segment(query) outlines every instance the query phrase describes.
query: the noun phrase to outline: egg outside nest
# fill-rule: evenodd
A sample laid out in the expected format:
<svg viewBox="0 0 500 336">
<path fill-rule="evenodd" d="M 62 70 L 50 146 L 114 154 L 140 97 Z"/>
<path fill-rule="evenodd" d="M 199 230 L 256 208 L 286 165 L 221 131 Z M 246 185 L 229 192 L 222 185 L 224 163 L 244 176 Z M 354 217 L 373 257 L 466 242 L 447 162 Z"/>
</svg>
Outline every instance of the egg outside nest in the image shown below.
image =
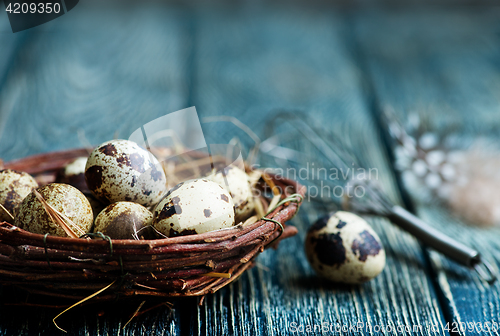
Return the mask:
<svg viewBox="0 0 500 336">
<path fill-rule="evenodd" d="M 359 284 L 371 280 L 381 273 L 385 265 L 386 258 L 385 251 L 378 236 L 364 219 L 352 213 L 340 211 L 321 218 L 309 228 L 305 243 L 305 249 L 308 260 L 313 269 L 321 276 L 334 282 L 350 284 Z"/>
</svg>

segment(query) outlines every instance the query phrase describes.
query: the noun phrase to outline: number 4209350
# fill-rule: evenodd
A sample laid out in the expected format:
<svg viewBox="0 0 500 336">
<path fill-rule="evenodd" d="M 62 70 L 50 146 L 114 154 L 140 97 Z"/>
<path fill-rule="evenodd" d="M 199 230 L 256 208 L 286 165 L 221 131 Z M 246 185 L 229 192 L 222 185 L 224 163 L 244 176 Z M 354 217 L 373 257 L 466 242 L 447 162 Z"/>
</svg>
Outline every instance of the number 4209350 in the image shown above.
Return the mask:
<svg viewBox="0 0 500 336">
<path fill-rule="evenodd" d="M 58 13 L 61 11 L 61 5 L 58 3 L 9 3 L 7 7 L 6 6 L 6 11 L 12 14 L 19 14 L 24 13 L 22 14 L 30 13 L 34 14 L 35 13 L 43 14 Z"/>
</svg>

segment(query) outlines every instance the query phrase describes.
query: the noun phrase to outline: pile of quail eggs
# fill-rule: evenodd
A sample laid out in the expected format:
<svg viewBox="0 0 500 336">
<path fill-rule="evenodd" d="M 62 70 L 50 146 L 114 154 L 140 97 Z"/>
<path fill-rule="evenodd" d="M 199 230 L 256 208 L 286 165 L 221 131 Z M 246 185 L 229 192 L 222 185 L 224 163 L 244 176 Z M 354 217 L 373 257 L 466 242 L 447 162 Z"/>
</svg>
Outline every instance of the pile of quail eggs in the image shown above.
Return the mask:
<svg viewBox="0 0 500 336">
<path fill-rule="evenodd" d="M 55 182 L 40 187 L 34 178 L 26 173 L 7 169 L 0 171 L 0 203 L 4 209 L 0 209 L 0 221 L 10 222 L 21 228 L 34 233 L 61 236 L 68 236 L 67 232 L 58 224 L 53 221 L 40 200 L 40 196 L 53 208 L 69 219 L 69 228 L 79 236 L 91 233 L 106 235 L 113 239 L 150 239 L 202 233 L 230 227 L 249 217 L 255 210 L 252 190 L 248 176 L 245 171 L 235 166 L 230 166 L 220 171 L 198 179 L 185 181 L 168 190 L 167 176 L 158 160 L 148 151 L 130 140 L 112 140 L 97 146 L 88 157 L 77 158 L 58 173 Z"/>
</svg>

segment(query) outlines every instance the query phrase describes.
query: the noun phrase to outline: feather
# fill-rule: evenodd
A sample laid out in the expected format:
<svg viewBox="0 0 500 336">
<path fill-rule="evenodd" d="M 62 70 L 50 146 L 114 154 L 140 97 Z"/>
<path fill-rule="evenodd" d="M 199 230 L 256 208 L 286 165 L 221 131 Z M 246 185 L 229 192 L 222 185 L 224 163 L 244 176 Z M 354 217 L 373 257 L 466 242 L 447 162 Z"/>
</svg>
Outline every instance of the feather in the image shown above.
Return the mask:
<svg viewBox="0 0 500 336">
<path fill-rule="evenodd" d="M 471 150 L 463 152 L 463 161 L 457 165 L 457 178 L 454 183 L 450 184 L 449 191 L 444 200 L 452 212 L 458 215 L 468 222 L 481 226 L 487 226 L 500 225 L 500 155 L 491 156 L 481 151 Z"/>
<path fill-rule="evenodd" d="M 406 128 L 396 120 L 393 113 L 387 113 L 386 118 L 390 135 L 394 138 L 395 167 L 401 174 L 402 179 L 407 189 L 416 201 L 427 204 L 433 204 L 437 202 L 449 209 L 451 213 L 468 223 L 474 225 L 486 227 L 500 224 L 500 152 L 490 146 L 491 141 L 475 138 L 469 146 L 449 145 L 458 142 L 452 139 L 460 138 L 460 134 L 441 136 L 421 124 L 419 118 L 408 118 L 413 122 Z"/>
</svg>

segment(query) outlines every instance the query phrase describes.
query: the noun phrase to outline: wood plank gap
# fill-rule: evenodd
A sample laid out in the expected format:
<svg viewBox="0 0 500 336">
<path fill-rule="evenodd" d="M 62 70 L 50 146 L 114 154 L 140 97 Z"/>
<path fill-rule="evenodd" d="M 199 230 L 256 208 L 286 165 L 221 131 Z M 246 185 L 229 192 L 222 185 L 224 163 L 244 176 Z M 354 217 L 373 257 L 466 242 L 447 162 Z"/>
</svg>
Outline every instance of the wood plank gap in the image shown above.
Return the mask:
<svg viewBox="0 0 500 336">
<path fill-rule="evenodd" d="M 390 141 L 390 134 L 387 126 L 383 120 L 383 110 L 375 88 L 375 82 L 370 72 L 366 60 L 367 56 L 363 49 L 355 31 L 356 13 L 352 10 L 347 9 L 344 18 L 346 26 L 352 28 L 346 30 L 346 49 L 350 54 L 353 61 L 358 67 L 365 93 L 366 106 L 372 117 L 374 124 L 377 129 L 383 148 L 381 149 L 386 155 L 391 165 L 391 169 L 396 185 L 404 206 L 409 212 L 416 214 L 416 208 L 411 198 L 402 181 L 401 175 L 395 169 L 395 154 L 391 148 Z M 431 283 L 439 301 L 439 308 L 446 322 L 451 324 L 454 320 L 453 312 L 448 309 L 449 305 L 449 301 L 438 282 L 438 274 L 431 264 L 429 249 L 423 244 L 419 242 L 423 252 L 425 267 L 431 278 Z M 460 335 L 460 333 L 452 332 L 450 329 L 449 335 Z"/>
<path fill-rule="evenodd" d="M 359 72 L 361 75 L 364 92 L 365 102 L 368 110 L 371 115 L 379 137 L 383 146 L 382 150 L 388 159 L 394 180 L 396 181 L 396 186 L 405 208 L 412 213 L 415 213 L 415 207 L 408 193 L 404 187 L 400 176 L 395 169 L 395 156 L 390 145 L 390 135 L 387 126 L 383 121 L 383 111 L 380 102 L 376 93 L 374 81 L 368 68 L 368 65 L 365 60 L 367 56 L 364 52 L 360 42 L 356 35 L 353 20 L 356 20 L 356 12 L 352 10 L 346 10 L 345 19 L 346 25 L 352 29 L 346 29 L 346 49 L 354 63 L 358 66 Z"/>
</svg>

